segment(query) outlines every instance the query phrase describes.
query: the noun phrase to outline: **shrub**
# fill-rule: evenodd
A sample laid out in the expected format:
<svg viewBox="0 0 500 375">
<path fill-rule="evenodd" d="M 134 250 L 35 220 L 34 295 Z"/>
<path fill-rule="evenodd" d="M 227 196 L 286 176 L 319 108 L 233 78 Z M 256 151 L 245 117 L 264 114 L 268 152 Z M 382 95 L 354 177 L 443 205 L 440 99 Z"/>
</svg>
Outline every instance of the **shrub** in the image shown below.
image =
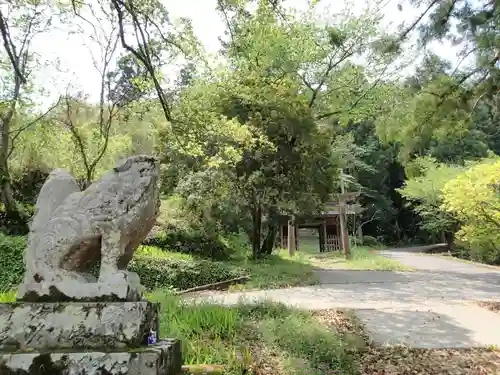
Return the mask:
<svg viewBox="0 0 500 375">
<path fill-rule="evenodd" d="M 442 209 L 441 205 L 443 201 L 443 189 L 447 182 L 453 179 L 463 171 L 465 167 L 461 166 L 448 165 L 437 162 L 436 158 L 422 157 L 417 159 L 413 162 L 413 166 L 419 169 L 419 175 L 413 177 L 406 180 L 403 188 L 396 189 L 405 199 L 412 203 L 413 209 L 422 219 L 421 228 L 432 233 L 453 232 L 457 229 L 458 222 L 456 217 L 449 211 Z"/>
<path fill-rule="evenodd" d="M 15 302 L 16 300 L 17 291 L 14 289 L 3 292 L 0 292 L 0 303 Z"/>
<path fill-rule="evenodd" d="M 226 307 L 206 302 L 187 303 L 180 298 L 162 290 L 158 290 L 147 298 L 159 302 L 161 307 L 160 319 L 161 331 L 167 337 L 176 337 L 181 341 L 184 363 L 189 364 L 200 364 L 213 363 L 223 365 L 225 375 L 252 373 L 272 373 L 300 375 L 335 374 L 358 374 L 352 353 L 352 349 L 339 333 L 327 325 L 319 322 L 311 313 L 288 307 L 283 304 L 268 301 L 248 304 L 242 303 L 232 307 Z M 280 367 L 289 365 L 286 372 Z M 262 363 L 267 367 L 262 371 Z M 275 372 L 272 366 L 279 367 Z"/>
<path fill-rule="evenodd" d="M 374 247 L 381 246 L 381 242 L 376 238 L 371 236 L 366 235 L 364 236 L 363 237 L 363 245 L 366 246 L 370 246 Z"/>
<path fill-rule="evenodd" d="M 138 274 L 141 280 L 141 284 L 145 286 L 148 290 L 153 290 L 161 288 L 172 288 L 180 290 L 188 289 L 194 287 L 227 280 L 244 275 L 244 271 L 237 268 L 231 268 L 223 263 L 204 260 L 190 261 L 178 259 L 153 257 L 140 255 L 135 257 L 129 265 L 128 269 Z"/>
<path fill-rule="evenodd" d="M 24 273 L 24 267 L 23 256 L 26 245 L 26 237 L 22 236 L 8 236 L 0 232 L 0 291 L 7 290 L 17 286 L 22 280 Z"/>
<path fill-rule="evenodd" d="M 470 249 L 470 258 L 488 263 L 500 264 L 500 157 L 491 158 L 473 166 L 446 184 L 443 190 L 444 200 L 442 208 L 458 217 L 462 225 L 456 236 Z"/>
<path fill-rule="evenodd" d="M 128 268 L 139 275 L 142 284 L 149 290 L 153 290 L 157 288 L 172 288 L 180 290 L 216 282 L 223 281 L 244 275 L 244 271 L 236 267 L 231 268 L 222 263 L 205 260 L 189 260 L 188 256 L 180 257 L 186 259 L 178 259 L 165 256 L 165 251 L 152 247 L 141 247 Z M 20 236 L 7 236 L 0 233 L 0 287 L 0 291 L 8 290 L 18 286 L 22 281 L 24 270 L 23 256 L 26 245 L 26 237 Z"/>
<path fill-rule="evenodd" d="M 17 214 L 11 215 L 7 214 L 3 205 L 0 205 L 0 232 L 8 235 L 15 236 L 21 236 L 26 235 L 29 231 L 29 227 L 26 221 L 26 218 L 17 216 Z M 19 204 L 20 209 L 24 210 L 28 215 L 32 215 L 32 207 L 28 206 L 23 206 Z"/>
<path fill-rule="evenodd" d="M 224 260 L 229 259 L 232 253 L 232 250 L 220 235 L 217 234 L 212 236 L 197 230 L 172 227 L 168 227 L 150 235 L 143 243 L 146 245 L 155 246 L 166 250 L 190 254 L 215 260 Z"/>
</svg>

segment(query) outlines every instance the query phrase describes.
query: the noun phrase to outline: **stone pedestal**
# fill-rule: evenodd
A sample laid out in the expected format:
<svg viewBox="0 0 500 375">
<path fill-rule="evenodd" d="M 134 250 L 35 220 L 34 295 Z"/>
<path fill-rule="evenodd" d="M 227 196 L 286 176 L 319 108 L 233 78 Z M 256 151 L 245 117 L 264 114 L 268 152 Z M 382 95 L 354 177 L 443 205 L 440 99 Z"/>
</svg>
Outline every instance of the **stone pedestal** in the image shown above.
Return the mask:
<svg viewBox="0 0 500 375">
<path fill-rule="evenodd" d="M 122 271 L 114 274 L 105 282 L 87 282 L 83 283 L 78 279 L 68 279 L 58 282 L 36 282 L 22 283 L 18 289 L 18 300 L 26 302 L 50 302 L 73 301 L 95 301 L 110 302 L 141 301 L 144 289 L 137 274 L 133 272 Z"/>
<path fill-rule="evenodd" d="M 10 303 L 0 304 L 0 375 L 176 375 L 180 373 L 181 365 L 180 343 L 176 340 L 161 341 L 154 345 L 147 345 L 147 337 L 152 330 L 159 337 L 159 305 L 144 301 L 139 302 L 102 302 Z"/>
<path fill-rule="evenodd" d="M 56 352 L 46 353 L 40 352 L 5 354 L 0 354 L 0 375 L 157 375 L 179 375 L 181 366 L 179 342 L 174 340 L 162 342 L 146 347 L 124 352 L 91 351 Z"/>
</svg>

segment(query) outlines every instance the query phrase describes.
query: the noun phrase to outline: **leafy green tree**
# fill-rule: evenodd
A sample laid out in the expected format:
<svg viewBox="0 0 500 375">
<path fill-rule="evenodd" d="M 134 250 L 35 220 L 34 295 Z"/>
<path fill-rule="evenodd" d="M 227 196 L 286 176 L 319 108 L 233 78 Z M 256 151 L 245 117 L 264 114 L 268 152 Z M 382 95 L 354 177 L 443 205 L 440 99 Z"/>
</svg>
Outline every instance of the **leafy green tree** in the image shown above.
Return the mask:
<svg viewBox="0 0 500 375">
<path fill-rule="evenodd" d="M 453 243 L 454 233 L 459 229 L 459 222 L 457 218 L 453 213 L 442 208 L 443 200 L 443 189 L 447 182 L 459 175 L 465 167 L 451 166 L 439 163 L 434 159 L 426 157 L 417 159 L 413 163 L 411 167 L 414 177 L 410 177 L 405 183 L 404 187 L 398 190 L 403 197 L 412 202 L 415 212 L 423 218 L 422 227 L 433 233 L 442 233 L 448 244 L 450 249 L 453 247 Z"/>
<path fill-rule="evenodd" d="M 194 35 L 191 23 L 188 19 L 181 19 L 175 26 L 170 17 L 167 8 L 161 1 L 153 0 L 138 2 L 118 0 L 111 0 L 111 9 L 116 15 L 116 24 L 118 28 L 119 39 L 122 47 L 129 55 L 122 61 L 122 65 L 130 67 L 138 62 L 142 65 L 141 69 L 135 72 L 136 76 L 132 77 L 129 70 L 122 83 L 132 83 L 135 88 L 143 88 L 150 85 L 154 88 L 166 120 L 171 121 L 172 104 L 167 91 L 163 87 L 162 83 L 161 68 L 167 63 L 171 63 L 180 53 L 187 57 L 192 57 L 198 54 L 199 44 Z M 144 78 L 144 72 L 148 73 L 146 82 L 139 82 Z"/>
<path fill-rule="evenodd" d="M 286 34 L 277 21 L 276 14 L 266 6 L 261 6 L 254 15 L 238 20 L 239 35 L 232 30 L 233 40 L 228 55 L 232 69 L 198 81 L 181 97 L 177 125 L 186 124 L 185 132 L 181 139 L 182 149 L 178 147 L 178 152 L 184 153 L 189 172 L 182 179 L 178 186 L 187 200 L 194 201 L 194 190 L 207 192 L 218 199 L 199 197 L 198 202 L 229 201 L 245 217 L 247 225 L 243 224 L 252 243 L 254 256 L 271 253 L 281 214 L 315 210 L 325 201 L 333 186 L 333 176 L 338 172 L 330 160 L 331 140 L 328 129 L 320 129 L 317 125 L 306 95 L 300 93 L 302 85 L 295 71 L 285 75 L 280 67 L 286 66 L 284 50 L 260 50 L 265 45 L 279 47 L 278 41 L 288 41 Z M 252 39 L 250 29 L 259 27 L 262 32 Z M 186 148 L 191 151 L 186 155 Z"/>
<path fill-rule="evenodd" d="M 27 213 L 22 206 L 15 200 L 11 184 L 11 177 L 9 169 L 9 159 L 14 149 L 14 143 L 23 131 L 36 124 L 43 116 L 34 119 L 26 124 L 20 122 L 17 117 L 20 105 L 30 105 L 30 94 L 33 90 L 31 78 L 39 62 L 30 49 L 35 36 L 48 30 L 53 16 L 53 2 L 41 1 L 32 2 L 16 1 L 9 1 L 0 11 L 0 32 L 3 44 L 4 53 L 0 59 L 0 73 L 3 85 L 0 100 L 0 187 L 1 197 L 7 216 L 17 220 L 26 221 Z"/>
<path fill-rule="evenodd" d="M 457 217 L 462 225 L 457 234 L 458 239 L 467 244 L 473 259 L 495 264 L 500 264 L 500 161 L 500 157 L 494 156 L 473 166 L 446 183 L 443 189 L 443 196 L 442 209 Z"/>
<path fill-rule="evenodd" d="M 381 136 L 401 144 L 401 158 L 405 162 L 419 156 L 431 155 L 455 162 L 461 162 L 468 158 L 485 157 L 485 143 L 488 147 L 491 142 L 485 140 L 483 136 L 492 134 L 477 132 L 477 119 L 483 116 L 486 107 L 493 105 L 495 112 L 498 108 L 499 69 L 498 30 L 499 16 L 496 2 L 480 1 L 473 6 L 464 1 L 423 0 L 410 2 L 417 7 L 420 13 L 410 25 L 403 26 L 400 41 L 410 37 L 414 31 L 418 32 L 421 47 L 427 46 L 430 42 L 447 40 L 461 47 L 458 66 L 453 67 L 445 61 L 431 54 L 424 60 L 421 68 L 417 70 L 416 76 L 407 81 L 408 87 L 400 87 L 394 91 L 385 116 L 378 118 Z M 440 149 L 440 145 L 444 140 L 446 144 Z M 454 142 L 458 146 L 452 151 Z"/>
<path fill-rule="evenodd" d="M 361 229 L 357 231 L 361 241 L 362 233 L 385 240 L 383 241 L 397 243 L 406 238 L 413 238 L 416 234 L 414 220 L 411 210 L 407 208 L 403 199 L 395 189 L 402 187 L 405 176 L 404 167 L 398 162 L 398 146 L 394 144 L 383 144 L 377 135 L 374 121 L 351 122 L 347 127 L 341 127 L 338 131 L 350 134 L 352 139 L 351 148 L 355 147 L 359 148 L 359 152 L 350 152 L 351 157 L 356 155 L 356 159 L 348 164 L 354 168 L 353 176 L 356 182 L 351 189 L 361 191 L 360 203 L 364 209 L 358 218 Z"/>
<path fill-rule="evenodd" d="M 281 101 L 291 95 L 288 101 L 295 104 L 305 102 L 312 118 L 301 120 L 304 125 L 311 123 L 310 127 L 324 136 L 324 140 L 316 146 L 323 156 L 314 163 L 322 166 L 312 181 L 306 175 L 294 181 L 306 181 L 314 187 L 298 186 L 296 195 L 293 191 L 288 192 L 286 198 L 279 193 L 274 193 L 278 199 L 271 205 L 278 207 L 272 215 L 263 214 L 264 227 L 273 222 L 272 217 L 282 213 L 311 212 L 303 207 L 317 209 L 339 185 L 338 168 L 356 169 L 360 161 L 358 153 L 362 149 L 335 128 L 338 124 L 345 126 L 354 119 L 375 116 L 378 111 L 379 93 L 378 86 L 382 84 L 384 75 L 388 73 L 390 63 L 399 52 L 399 47 L 391 37 L 380 33 L 378 13 L 368 11 L 357 18 L 343 14 L 328 26 L 319 26 L 309 12 L 302 14 L 291 14 L 277 3 L 259 2 L 255 12 L 250 12 L 245 9 L 246 2 L 221 2 L 217 3 L 227 26 L 227 37 L 224 46 L 231 68 L 242 72 L 247 79 L 231 85 L 241 91 L 228 90 L 233 96 L 230 110 L 224 110 L 224 114 L 232 119 L 236 115 L 240 121 L 245 122 L 255 119 L 251 115 L 258 111 L 267 139 L 278 148 L 280 144 L 272 133 L 265 131 L 276 121 L 267 118 L 269 111 L 265 109 L 271 105 L 278 114 L 283 112 Z M 257 185 L 271 189 L 275 183 L 272 176 L 263 173 L 263 179 Z M 295 128 L 289 128 L 294 121 L 287 119 L 290 124 L 284 133 L 292 133 L 296 142 L 302 141 Z M 361 56 L 368 57 L 369 64 L 362 65 L 354 61 Z M 327 189 L 314 186 L 314 180 L 322 183 Z M 289 163 L 283 163 L 285 168 L 293 168 L 292 157 Z M 245 173 L 256 173 L 247 166 Z M 267 238 L 273 238 L 272 229 Z M 279 90 L 291 92 L 284 94 Z M 259 167 L 259 162 L 252 165 Z M 258 223 L 253 227 L 261 227 Z"/>
</svg>

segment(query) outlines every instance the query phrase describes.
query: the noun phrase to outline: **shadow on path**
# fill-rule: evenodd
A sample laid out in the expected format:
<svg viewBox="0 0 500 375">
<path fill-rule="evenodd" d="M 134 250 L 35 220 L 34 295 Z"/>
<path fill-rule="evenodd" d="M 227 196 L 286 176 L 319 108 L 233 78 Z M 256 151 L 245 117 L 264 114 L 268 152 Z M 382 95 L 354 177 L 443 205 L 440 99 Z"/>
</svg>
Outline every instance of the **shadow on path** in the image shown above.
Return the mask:
<svg viewBox="0 0 500 375">
<path fill-rule="evenodd" d="M 464 348 L 481 347 L 500 344 L 500 318 L 487 311 L 482 311 L 477 308 L 466 306 L 457 307 L 442 305 L 427 310 L 423 307 L 419 309 L 412 310 L 404 309 L 400 310 L 392 309 L 356 309 L 356 315 L 365 326 L 376 345 L 407 345 L 419 348 Z"/>
<path fill-rule="evenodd" d="M 393 248 L 382 251 L 395 252 L 417 253 L 425 253 L 431 251 L 431 250 L 436 251 L 441 250 L 444 252 L 448 251 L 447 250 L 447 244 L 445 243 L 439 243 L 439 244 L 416 246 L 397 248 Z"/>
</svg>

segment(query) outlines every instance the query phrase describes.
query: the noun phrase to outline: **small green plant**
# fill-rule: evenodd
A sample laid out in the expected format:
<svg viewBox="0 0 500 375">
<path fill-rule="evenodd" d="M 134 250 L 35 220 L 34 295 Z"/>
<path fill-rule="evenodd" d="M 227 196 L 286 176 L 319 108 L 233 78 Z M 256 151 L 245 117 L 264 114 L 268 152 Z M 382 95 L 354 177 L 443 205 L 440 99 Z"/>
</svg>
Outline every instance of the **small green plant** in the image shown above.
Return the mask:
<svg viewBox="0 0 500 375">
<path fill-rule="evenodd" d="M 16 290 L 7 290 L 9 291 L 0 292 L 0 303 L 13 302 L 16 300 L 16 296 L 17 292 Z"/>
<path fill-rule="evenodd" d="M 372 236 L 364 235 L 363 238 L 363 245 L 365 246 L 374 247 L 378 247 L 382 246 L 382 245 L 378 239 Z"/>
<path fill-rule="evenodd" d="M 305 257 L 300 254 L 293 258 L 288 257 L 285 251 L 278 254 L 273 254 L 261 259 L 254 260 L 246 259 L 241 259 L 230 263 L 235 267 L 241 267 L 252 277 L 247 283 L 231 286 L 229 290 L 256 289 L 269 289 L 287 287 L 302 285 L 310 285 L 317 284 L 318 280 L 311 266 Z"/>
<path fill-rule="evenodd" d="M 345 374 L 356 373 L 352 357 L 348 354 L 347 345 L 337 332 L 319 322 L 313 315 L 308 312 L 290 308 L 282 304 L 267 301 L 257 304 L 240 304 L 234 307 L 225 307 L 208 303 L 188 303 L 167 292 L 159 290 L 148 295 L 150 299 L 160 302 L 161 308 L 160 322 L 162 335 L 169 337 L 176 337 L 181 340 L 184 359 L 186 364 L 216 364 L 224 366 L 224 374 L 233 375 L 244 373 L 254 364 L 266 359 L 262 357 L 272 353 L 273 358 L 281 366 L 291 365 L 300 363 L 303 368 L 311 370 L 310 374 L 340 373 Z M 290 369 L 290 374 L 297 374 L 300 368 L 296 367 Z"/>
<path fill-rule="evenodd" d="M 486 346 L 487 350 L 492 351 L 498 351 L 498 346 L 495 344 L 491 344 Z"/>
</svg>

